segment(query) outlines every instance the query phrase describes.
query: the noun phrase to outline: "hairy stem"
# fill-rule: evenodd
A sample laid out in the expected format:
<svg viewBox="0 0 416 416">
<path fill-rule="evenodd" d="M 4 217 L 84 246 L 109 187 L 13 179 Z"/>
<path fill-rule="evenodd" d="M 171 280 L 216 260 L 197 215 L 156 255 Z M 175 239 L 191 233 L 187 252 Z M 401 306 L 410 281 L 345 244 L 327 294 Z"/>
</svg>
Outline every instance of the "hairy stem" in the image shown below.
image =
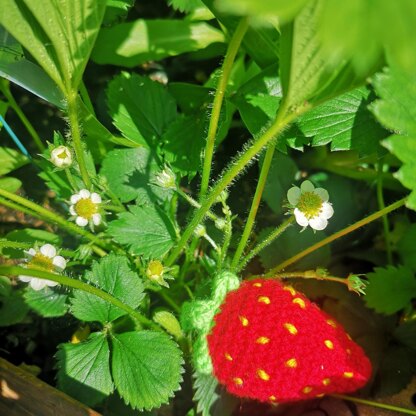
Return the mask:
<svg viewBox="0 0 416 416">
<path fill-rule="evenodd" d="M 35 243 L 28 243 L 22 242 L 12 241 L 5 239 L 0 239 L 0 248 L 12 248 L 16 249 L 27 250 L 33 247 Z M 71 250 L 63 249 L 58 251 L 60 252 L 58 253 L 66 257 L 72 257 L 76 256 L 76 252 Z M 46 241 L 37 240 L 36 243 L 48 244 L 47 243 Z"/>
<path fill-rule="evenodd" d="M 66 276 L 56 274 L 45 271 L 37 270 L 15 266 L 0 266 L 0 274 L 5 275 L 22 275 L 35 277 L 43 279 L 47 279 L 69 287 L 87 292 L 96 296 L 102 299 L 120 309 L 124 310 L 128 314 L 138 323 L 156 330 L 160 330 L 159 326 L 158 326 L 135 310 L 110 294 L 100 289 L 79 280 L 73 279 Z"/>
<path fill-rule="evenodd" d="M 307 270 L 309 271 L 301 272 L 279 273 L 273 276 L 273 278 L 282 279 L 298 278 L 305 279 L 309 279 L 322 280 L 334 282 L 343 284 L 349 287 L 347 278 L 338 277 L 324 274 L 326 273 L 320 273 L 314 270 Z"/>
<path fill-rule="evenodd" d="M 83 145 L 81 139 L 81 133 L 79 121 L 78 116 L 77 92 L 73 92 L 67 95 L 67 107 L 71 133 L 72 141 L 73 146 L 76 157 L 80 171 L 81 176 L 86 188 L 91 189 L 92 185 L 91 180 L 88 173 L 85 160 L 84 153 Z"/>
<path fill-rule="evenodd" d="M 200 198 L 201 202 L 205 196 L 208 189 L 211 169 L 211 165 L 214 151 L 215 142 L 219 121 L 221 109 L 228 81 L 237 52 L 248 27 L 248 18 L 243 18 L 238 25 L 232 37 L 227 50 L 223 64 L 221 73 L 215 95 L 209 125 L 207 139 L 204 156 L 204 162 L 201 183 Z"/>
<path fill-rule="evenodd" d="M 274 275 L 288 266 L 292 264 L 311 253 L 324 246 L 354 231 L 363 226 L 368 224 L 397 209 L 403 206 L 407 202 L 407 197 L 406 197 L 388 206 L 341 230 L 315 244 L 286 260 L 269 271 L 265 276 L 270 276 Z"/>
<path fill-rule="evenodd" d="M 189 195 L 185 193 L 182 189 L 178 188 L 177 187 L 176 191 L 182 198 L 186 200 L 189 204 L 195 208 L 200 208 L 201 206 L 201 204 L 200 204 Z M 208 211 L 206 215 L 212 220 L 215 221 L 218 219 L 218 216 L 213 213 L 209 211 Z"/>
</svg>

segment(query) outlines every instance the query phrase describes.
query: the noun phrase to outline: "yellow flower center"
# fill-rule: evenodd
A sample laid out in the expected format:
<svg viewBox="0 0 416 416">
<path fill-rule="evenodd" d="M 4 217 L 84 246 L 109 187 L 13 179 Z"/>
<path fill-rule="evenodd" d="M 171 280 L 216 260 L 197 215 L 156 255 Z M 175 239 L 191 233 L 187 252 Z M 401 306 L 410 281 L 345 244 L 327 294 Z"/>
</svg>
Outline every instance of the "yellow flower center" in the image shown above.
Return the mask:
<svg viewBox="0 0 416 416">
<path fill-rule="evenodd" d="M 65 150 L 61 152 L 62 153 L 57 154 L 57 157 L 61 159 L 66 159 L 68 156 Z"/>
<path fill-rule="evenodd" d="M 315 218 L 320 212 L 322 208 L 322 200 L 319 195 L 313 192 L 306 192 L 301 194 L 301 196 L 297 205 L 297 208 L 305 215 L 307 219 Z"/>
<path fill-rule="evenodd" d="M 74 209 L 77 214 L 82 217 L 87 219 L 91 219 L 93 215 L 97 213 L 97 205 L 91 201 L 92 200 L 88 198 L 86 199 L 81 199 L 75 204 Z"/>
<path fill-rule="evenodd" d="M 36 270 L 47 271 L 51 272 L 54 271 L 54 266 L 50 257 L 45 256 L 39 252 L 37 252 L 30 260 L 27 264 L 28 268 L 34 269 Z"/>
<path fill-rule="evenodd" d="M 163 275 L 164 269 L 163 265 L 160 261 L 156 260 L 154 260 L 149 262 L 147 270 L 147 275 L 151 278 L 159 277 Z"/>
</svg>

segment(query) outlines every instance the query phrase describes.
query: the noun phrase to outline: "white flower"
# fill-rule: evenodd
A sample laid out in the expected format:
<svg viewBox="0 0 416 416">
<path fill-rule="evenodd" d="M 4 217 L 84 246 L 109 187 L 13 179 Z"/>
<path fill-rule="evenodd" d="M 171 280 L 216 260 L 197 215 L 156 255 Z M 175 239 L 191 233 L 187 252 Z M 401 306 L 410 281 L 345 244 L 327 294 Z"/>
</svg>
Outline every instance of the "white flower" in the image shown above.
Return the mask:
<svg viewBox="0 0 416 416">
<path fill-rule="evenodd" d="M 25 252 L 28 258 L 25 266 L 30 269 L 52 272 L 62 272 L 66 266 L 66 261 L 62 256 L 58 255 L 55 247 L 50 244 L 45 244 L 38 249 L 32 248 Z M 23 275 L 18 276 L 19 280 L 29 283 L 32 288 L 37 291 L 42 289 L 46 286 L 52 287 L 58 285 L 58 283 L 50 280 Z"/>
<path fill-rule="evenodd" d="M 72 195 L 70 200 L 71 204 L 69 210 L 72 216 L 74 216 L 77 225 L 83 227 L 90 223 L 98 226 L 102 222 L 102 217 L 99 211 L 99 206 L 102 201 L 101 197 L 96 193 L 90 193 L 90 191 L 83 189 L 77 194 Z"/>
<path fill-rule="evenodd" d="M 323 188 L 315 188 L 313 184 L 307 180 L 302 183 L 300 187 L 294 187 L 290 188 L 287 194 L 287 199 L 294 209 L 293 213 L 298 224 L 304 227 L 310 226 L 315 230 L 324 230 L 329 222 L 327 220 L 333 216 L 334 212 L 332 205 L 328 202 L 329 196 L 327 191 Z"/>
<path fill-rule="evenodd" d="M 175 189 L 177 188 L 176 181 L 176 176 L 172 170 L 168 167 L 166 165 L 162 172 L 159 172 L 156 176 L 156 185 L 166 189 Z"/>
<path fill-rule="evenodd" d="M 66 168 L 72 165 L 72 154 L 69 148 L 61 145 L 57 147 L 51 151 L 51 156 L 50 160 L 56 167 L 61 168 Z"/>
</svg>

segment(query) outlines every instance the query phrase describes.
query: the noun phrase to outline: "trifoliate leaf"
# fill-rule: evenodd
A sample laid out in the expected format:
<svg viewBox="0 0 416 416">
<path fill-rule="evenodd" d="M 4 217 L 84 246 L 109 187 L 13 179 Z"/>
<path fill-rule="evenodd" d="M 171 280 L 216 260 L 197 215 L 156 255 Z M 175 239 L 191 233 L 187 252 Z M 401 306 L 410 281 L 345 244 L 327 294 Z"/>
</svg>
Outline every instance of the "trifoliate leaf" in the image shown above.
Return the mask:
<svg viewBox="0 0 416 416">
<path fill-rule="evenodd" d="M 88 405 L 92 406 L 100 402 L 111 393 L 114 389 L 110 371 L 110 351 L 106 335 L 103 333 L 92 333 L 86 341 L 75 344 L 66 343 L 60 345 L 56 357 L 58 361 L 58 387 L 66 393 L 80 401 Z"/>
<path fill-rule="evenodd" d="M 118 219 L 113 221 L 109 224 L 108 231 L 118 243 L 127 245 L 134 254 L 154 259 L 163 257 L 166 253 L 173 245 L 176 238 L 175 228 L 166 213 L 156 206 L 145 205 L 143 206 L 134 206 L 130 208 L 130 212 L 122 213 L 118 216 Z"/>
<path fill-rule="evenodd" d="M 203 415 L 201 416 L 208 416 L 212 415 L 212 407 L 216 401 L 220 398 L 220 396 L 217 391 L 218 383 L 217 379 L 213 375 L 209 374 L 203 374 L 196 372 L 194 374 L 195 381 L 194 382 L 195 394 L 193 399 L 197 404 L 197 411 Z"/>
<path fill-rule="evenodd" d="M 43 288 L 42 290 L 36 291 L 29 287 L 28 287 L 24 295 L 25 300 L 32 310 L 33 310 L 43 317 L 58 317 L 64 315 L 68 309 L 67 301 L 68 295 L 64 293 L 62 288 L 58 287 L 52 289 L 48 287 Z"/>
<path fill-rule="evenodd" d="M 102 168 L 100 173 L 107 178 L 108 186 L 122 202 L 129 202 L 136 198 L 140 204 L 148 203 L 156 201 L 160 202 L 170 198 L 172 191 L 155 185 L 156 175 L 162 170 L 156 161 L 154 153 L 143 147 L 132 149 L 117 149 L 109 152 L 103 160 Z"/>
<path fill-rule="evenodd" d="M 386 268 L 375 268 L 374 273 L 369 273 L 367 276 L 369 282 L 364 299 L 369 307 L 375 309 L 378 313 L 392 314 L 406 307 L 416 295 L 416 278 L 410 269 L 404 266 L 396 267 L 389 266 Z"/>
<path fill-rule="evenodd" d="M 167 128 L 175 119 L 177 115 L 175 102 L 164 86 L 147 78 L 136 75 L 131 75 L 123 73 L 110 82 L 107 92 L 108 105 L 116 127 L 120 130 L 124 137 L 140 145 L 150 148 L 154 148 Z"/>
<path fill-rule="evenodd" d="M 137 409 L 149 409 L 157 407 L 166 402 L 180 386 L 183 360 L 179 347 L 166 334 L 149 331 L 131 332 L 112 335 L 112 372 L 114 383 L 120 395 L 126 403 Z"/>
<path fill-rule="evenodd" d="M 90 283 L 109 293 L 127 305 L 136 309 L 144 298 L 143 283 L 137 274 L 131 270 L 129 263 L 126 257 L 113 254 L 109 254 L 98 262 L 94 262 L 91 271 L 86 272 L 85 279 Z M 79 319 L 85 321 L 99 321 L 103 323 L 108 323 L 127 313 L 104 300 L 86 292 L 77 289 L 74 293 L 74 297 L 71 301 L 72 305 L 72 313 Z"/>
</svg>

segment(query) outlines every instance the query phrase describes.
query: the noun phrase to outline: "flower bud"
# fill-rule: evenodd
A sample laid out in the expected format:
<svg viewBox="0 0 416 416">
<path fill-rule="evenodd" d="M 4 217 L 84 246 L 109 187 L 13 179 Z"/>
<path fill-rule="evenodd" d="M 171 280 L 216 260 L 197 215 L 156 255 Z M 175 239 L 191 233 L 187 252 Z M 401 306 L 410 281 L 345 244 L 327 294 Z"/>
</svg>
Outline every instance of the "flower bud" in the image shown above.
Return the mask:
<svg viewBox="0 0 416 416">
<path fill-rule="evenodd" d="M 61 168 L 66 168 L 72 165 L 72 154 L 69 148 L 61 145 L 55 148 L 51 151 L 51 156 L 50 160 L 56 167 Z"/>
<path fill-rule="evenodd" d="M 166 167 L 163 170 L 156 175 L 156 185 L 166 189 L 176 189 L 177 185 L 176 184 L 176 176 L 170 168 Z"/>
</svg>

